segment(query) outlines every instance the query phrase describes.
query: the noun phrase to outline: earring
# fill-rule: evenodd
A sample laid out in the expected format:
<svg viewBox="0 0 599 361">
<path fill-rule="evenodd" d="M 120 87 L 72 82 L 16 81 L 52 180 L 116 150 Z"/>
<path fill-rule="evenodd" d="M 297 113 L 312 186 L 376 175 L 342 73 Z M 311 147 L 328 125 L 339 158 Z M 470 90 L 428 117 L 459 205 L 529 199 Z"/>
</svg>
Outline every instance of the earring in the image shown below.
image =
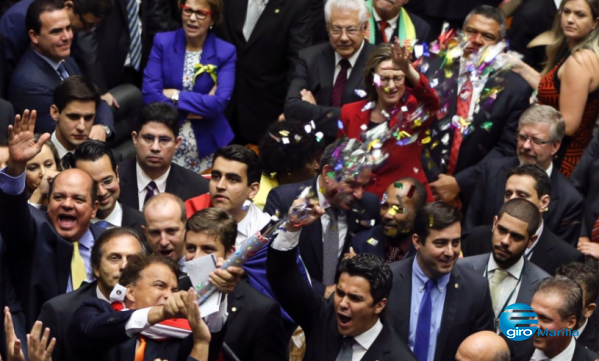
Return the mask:
<svg viewBox="0 0 599 361">
<path fill-rule="evenodd" d="M 213 27 L 213 25 L 210 25 L 209 29 L 212 29 Z"/>
</svg>

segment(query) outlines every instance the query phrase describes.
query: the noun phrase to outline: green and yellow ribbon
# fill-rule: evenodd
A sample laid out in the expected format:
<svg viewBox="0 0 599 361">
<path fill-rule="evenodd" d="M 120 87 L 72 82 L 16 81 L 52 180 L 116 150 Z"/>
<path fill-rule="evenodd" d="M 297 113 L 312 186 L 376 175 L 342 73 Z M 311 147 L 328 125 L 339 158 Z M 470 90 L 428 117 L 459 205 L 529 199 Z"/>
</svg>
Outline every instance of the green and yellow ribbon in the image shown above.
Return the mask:
<svg viewBox="0 0 599 361">
<path fill-rule="evenodd" d="M 409 15 L 406 10 L 402 7 L 400 11 L 399 18 L 399 25 L 397 31 L 397 36 L 401 44 L 403 44 L 405 40 L 411 40 L 416 39 L 416 34 L 415 27 Z M 375 44 L 375 32 L 378 31 L 374 17 L 373 12 L 375 11 L 373 7 L 373 0 L 367 0 L 366 3 L 368 9 L 370 13 L 369 21 L 370 35 L 369 41 L 371 44 Z M 387 39 L 391 42 L 393 39 Z M 420 38 L 421 42 L 425 40 Z"/>
<path fill-rule="evenodd" d="M 205 72 L 209 74 L 212 78 L 215 84 L 217 83 L 217 71 L 216 73 L 217 66 L 212 64 L 204 65 L 197 63 L 194 67 L 195 73 L 191 83 L 195 85 L 196 78 L 201 74 Z"/>
</svg>

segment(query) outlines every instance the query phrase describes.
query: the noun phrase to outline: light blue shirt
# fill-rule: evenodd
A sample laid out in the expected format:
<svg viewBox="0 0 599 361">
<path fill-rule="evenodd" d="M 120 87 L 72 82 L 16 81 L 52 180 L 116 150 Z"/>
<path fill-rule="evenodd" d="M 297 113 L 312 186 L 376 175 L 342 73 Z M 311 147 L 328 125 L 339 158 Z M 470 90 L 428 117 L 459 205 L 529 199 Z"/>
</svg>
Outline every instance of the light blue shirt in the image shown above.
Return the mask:
<svg viewBox="0 0 599 361">
<path fill-rule="evenodd" d="M 414 258 L 412 269 L 412 283 L 411 300 L 410 315 L 409 336 L 408 345 L 413 352 L 415 341 L 420 305 L 424 295 L 425 285 L 430 278 L 424 274 L 417 261 L 418 256 Z M 449 281 L 450 273 L 437 279 L 437 287 L 431 290 L 432 311 L 431 320 L 428 361 L 434 361 L 437 339 L 440 329 L 442 318 L 444 303 L 446 295 L 446 287 Z"/>
<path fill-rule="evenodd" d="M 34 53 L 41 57 L 43 59 L 50 65 L 52 66 L 52 67 L 61 78 L 62 80 L 62 75 L 59 70 L 59 67 L 60 65 L 63 61 L 56 62 L 38 52 L 34 50 Z M 66 73 L 66 69 L 65 67 L 65 71 Z"/>
</svg>

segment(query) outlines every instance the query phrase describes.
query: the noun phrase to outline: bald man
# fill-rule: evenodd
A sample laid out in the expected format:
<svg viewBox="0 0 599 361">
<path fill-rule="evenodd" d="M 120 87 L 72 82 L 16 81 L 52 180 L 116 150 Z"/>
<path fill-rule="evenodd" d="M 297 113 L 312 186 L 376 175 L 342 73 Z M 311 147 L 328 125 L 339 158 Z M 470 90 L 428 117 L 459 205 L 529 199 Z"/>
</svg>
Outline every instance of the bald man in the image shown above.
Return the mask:
<svg viewBox="0 0 599 361">
<path fill-rule="evenodd" d="M 491 331 L 480 331 L 466 338 L 460 345 L 456 354 L 456 361 L 510 361 L 510 352 L 507 343 L 502 337 Z"/>
<path fill-rule="evenodd" d="M 86 172 L 76 169 L 64 171 L 54 178 L 48 197 L 47 214 L 28 205 L 25 189 L 25 171 L 26 163 L 37 155 L 46 141 L 50 138 L 50 134 L 43 134 L 36 143 L 33 131 L 35 127 L 36 112 L 25 111 L 23 117 L 16 115 L 14 126 L 9 126 L 9 158 L 8 165 L 0 171 L 0 233 L 11 256 L 8 260 L 15 284 L 16 294 L 24 310 L 26 318 L 26 329 L 30 329 L 40 312 L 43 303 L 56 296 L 77 289 L 84 283 L 94 280 L 90 259 L 92 246 L 104 229 L 90 224 L 90 220 L 95 216 L 98 208 L 97 193 L 97 184 Z"/>
</svg>

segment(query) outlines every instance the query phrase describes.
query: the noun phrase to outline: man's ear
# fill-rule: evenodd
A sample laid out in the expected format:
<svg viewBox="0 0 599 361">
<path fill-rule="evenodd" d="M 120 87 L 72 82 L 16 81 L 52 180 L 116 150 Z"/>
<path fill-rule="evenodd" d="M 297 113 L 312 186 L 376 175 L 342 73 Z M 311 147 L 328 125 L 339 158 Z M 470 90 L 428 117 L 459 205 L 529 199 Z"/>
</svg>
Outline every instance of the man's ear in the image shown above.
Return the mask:
<svg viewBox="0 0 599 361">
<path fill-rule="evenodd" d="M 137 144 L 137 133 L 136 131 L 132 131 L 131 135 L 134 146 L 138 145 Z"/>
<path fill-rule="evenodd" d="M 547 193 L 546 195 L 542 196 L 540 200 L 541 200 L 541 213 L 548 211 L 548 209 L 550 202 L 550 197 Z"/>
<path fill-rule="evenodd" d="M 121 184 L 120 183 L 120 181 L 119 172 L 118 165 L 116 165 L 115 171 L 117 183 Z"/>
<path fill-rule="evenodd" d="M 37 45 L 39 42 L 37 38 L 37 35 L 34 30 L 30 29 L 28 32 L 28 37 L 29 35 L 30 40 L 33 44 Z"/>
<path fill-rule="evenodd" d="M 230 250 L 226 253 L 225 258 L 226 259 L 230 258 L 235 252 L 236 251 L 236 247 L 234 246 L 232 246 Z"/>
<path fill-rule="evenodd" d="M 527 248 L 529 248 L 534 244 L 538 237 L 535 233 L 534 235 L 532 235 L 529 239 L 528 243 Z"/>
<path fill-rule="evenodd" d="M 498 220 L 498 216 L 496 216 L 498 215 L 494 216 L 493 223 L 492 232 L 494 232 L 496 225 L 497 227 Z"/>
<path fill-rule="evenodd" d="M 253 200 L 259 191 L 260 187 L 260 184 L 257 182 L 255 182 L 250 185 L 250 193 L 248 197 L 251 200 Z"/>
<path fill-rule="evenodd" d="M 60 113 L 56 105 L 52 104 L 54 105 L 51 105 L 50 110 L 51 117 L 57 122 L 58 121 L 59 113 Z"/>
<path fill-rule="evenodd" d="M 584 312 L 583 316 L 588 319 L 589 318 L 592 316 L 596 309 L 597 305 L 596 303 L 592 303 L 588 305 L 587 306 L 583 312 Z"/>
<path fill-rule="evenodd" d="M 127 289 L 125 297 L 125 301 L 129 301 L 131 303 L 135 303 L 135 293 L 131 285 L 127 285 L 126 288 Z"/>
<path fill-rule="evenodd" d="M 383 299 L 374 305 L 374 313 L 378 315 L 379 314 L 383 311 L 386 306 L 387 302 L 387 300 L 388 299 L 384 298 Z"/>
<path fill-rule="evenodd" d="M 419 251 L 422 246 L 421 241 L 419 237 L 415 232 L 412 237 L 412 241 L 414 246 L 417 251 Z"/>
<path fill-rule="evenodd" d="M 68 0 L 64 2 L 65 8 L 68 10 L 74 11 L 74 5 L 72 1 Z"/>
</svg>

